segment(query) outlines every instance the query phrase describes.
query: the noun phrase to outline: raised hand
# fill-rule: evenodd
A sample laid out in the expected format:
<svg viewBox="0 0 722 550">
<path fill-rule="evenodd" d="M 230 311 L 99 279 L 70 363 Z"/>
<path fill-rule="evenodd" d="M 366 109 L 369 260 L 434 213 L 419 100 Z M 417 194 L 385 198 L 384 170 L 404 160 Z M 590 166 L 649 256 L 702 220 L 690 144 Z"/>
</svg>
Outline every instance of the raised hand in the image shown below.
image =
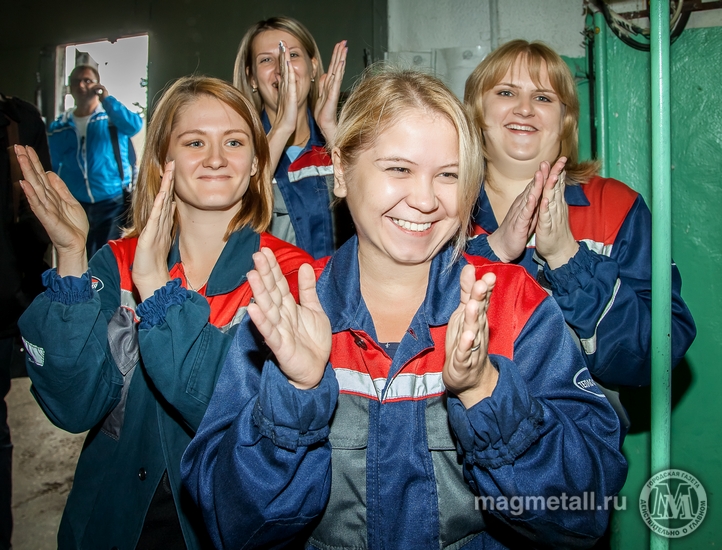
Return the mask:
<svg viewBox="0 0 722 550">
<path fill-rule="evenodd" d="M 314 111 L 314 118 L 322 131 L 327 142 L 334 138 L 337 122 L 337 113 L 342 81 L 345 71 L 345 66 L 348 49 L 346 39 L 335 45 L 331 60 L 328 67 L 328 71 L 319 78 L 319 94 Z"/>
<path fill-rule="evenodd" d="M 248 280 L 253 291 L 254 301 L 248 308 L 248 313 L 268 346 L 275 355 L 279 365 L 291 384 L 300 389 L 313 389 L 320 383 L 330 355 L 331 345 L 331 326 L 316 294 L 316 278 L 313 270 L 309 264 L 302 265 L 298 272 L 299 294 L 300 305 L 296 303 L 272 251 L 266 247 L 253 255 L 255 269 L 248 273 Z"/>
<path fill-rule="evenodd" d="M 547 163 L 543 163 L 540 169 L 544 172 L 549 171 L 542 195 L 536 227 L 535 247 L 539 255 L 544 258 L 551 269 L 555 269 L 567 263 L 578 251 L 579 245 L 572 234 L 569 222 L 568 205 L 564 197 L 565 185 L 565 174 L 563 170 L 566 159 L 562 156 L 550 170 Z"/>
<path fill-rule="evenodd" d="M 277 132 L 282 133 L 285 137 L 284 146 L 290 136 L 296 129 L 298 110 L 297 83 L 296 74 L 291 65 L 290 52 L 282 40 L 279 44 L 279 55 L 278 60 L 280 71 L 280 80 L 278 83 L 278 94 L 276 116 L 273 127 Z"/>
<path fill-rule="evenodd" d="M 447 390 L 455 394 L 468 409 L 483 399 L 491 395 L 498 379 L 498 373 L 488 358 L 488 326 L 486 313 L 497 277 L 492 273 L 485 273 L 480 280 L 476 280 L 475 267 L 468 265 L 463 268 L 460 278 L 461 287 L 460 296 L 460 304 L 449 320 L 446 336 L 446 358 L 442 376 Z"/>
<path fill-rule="evenodd" d="M 155 198 L 151 212 L 145 226 L 139 236 L 133 264 L 132 278 L 142 300 L 146 299 L 170 280 L 167 264 L 168 254 L 172 243 L 171 232 L 175 209 L 172 186 L 174 171 L 174 161 L 166 164 L 159 191 Z"/>
<path fill-rule="evenodd" d="M 513 261 L 522 255 L 529 240 L 534 232 L 537 221 L 538 205 L 543 190 L 544 182 L 540 172 L 537 172 L 534 177 L 521 194 L 517 196 L 497 230 L 488 237 L 489 245 L 500 260 L 506 263 Z"/>
<path fill-rule="evenodd" d="M 24 176 L 20 183 L 32 210 L 45 229 L 58 253 L 58 263 L 57 270 L 60 277 L 69 275 L 80 277 L 87 269 L 86 243 L 89 227 L 87 217 L 81 205 L 72 195 L 63 181 L 54 173 L 45 171 L 35 151 L 29 146 L 15 145 L 14 149 Z"/>
</svg>

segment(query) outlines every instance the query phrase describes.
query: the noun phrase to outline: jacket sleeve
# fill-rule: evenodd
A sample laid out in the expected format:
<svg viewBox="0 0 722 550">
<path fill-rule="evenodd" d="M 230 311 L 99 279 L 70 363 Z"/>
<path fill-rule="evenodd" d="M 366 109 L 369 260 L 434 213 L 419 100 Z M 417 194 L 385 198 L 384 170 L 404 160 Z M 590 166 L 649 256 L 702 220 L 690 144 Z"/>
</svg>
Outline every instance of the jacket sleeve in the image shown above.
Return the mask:
<svg viewBox="0 0 722 550">
<path fill-rule="evenodd" d="M 604 396 L 594 384 L 569 333 L 559 309 L 550 297 L 538 307 L 515 342 L 513 360 L 496 354 L 489 357 L 499 372 L 498 383 L 491 396 L 467 410 L 456 397 L 450 397 L 448 403 L 450 423 L 457 436 L 459 449 L 465 463 L 464 474 L 481 510 L 485 509 L 491 534 L 511 547 L 529 547 L 529 540 L 542 547 L 559 548 L 588 548 L 605 532 L 612 503 L 605 505 L 604 497 L 616 495 L 626 479 L 627 463 L 619 451 L 619 425 L 616 415 Z M 583 506 L 571 497 L 586 498 Z M 590 495 L 596 499 L 593 506 L 588 506 Z"/>
<path fill-rule="evenodd" d="M 27 351 L 27 370 L 32 383 L 31 391 L 49 419 L 57 426 L 69 432 L 78 433 L 88 430 L 99 423 L 119 402 L 123 379 L 109 348 L 108 337 L 108 325 L 119 306 L 119 288 L 117 266 L 109 247 L 105 247 L 91 259 L 90 270 L 81 277 L 59 277 L 55 270 L 48 270 L 43 277 L 47 290 L 37 297 L 18 321 Z M 92 288 L 91 273 L 103 284 L 101 291 Z"/>
<path fill-rule="evenodd" d="M 205 298 L 180 286 L 180 279 L 173 279 L 138 306 L 137 312 L 141 320 L 139 328 L 139 344 L 144 368 L 161 394 L 181 415 L 191 430 L 196 430 L 204 414 L 232 340 L 235 331 L 224 332 L 210 323 L 210 308 Z"/>
<path fill-rule="evenodd" d="M 184 484 L 202 511 L 206 525 L 216 548 L 273 548 L 291 540 L 322 512 L 329 498 L 331 477 L 330 469 L 331 449 L 328 440 L 329 422 L 337 401 L 338 387 L 332 367 L 328 365 L 320 385 L 314 390 L 300 391 L 290 384 L 275 363 L 249 319 L 245 318 L 236 334 L 206 414 L 195 436 L 182 458 L 181 468 Z"/>
<path fill-rule="evenodd" d="M 591 251 L 585 243 L 580 243 L 579 252 L 565 265 L 555 270 L 545 266 L 544 273 L 551 286 L 554 297 L 562 310 L 566 321 L 579 338 L 586 363 L 593 375 L 603 383 L 614 385 L 635 386 L 649 385 L 651 375 L 651 214 L 640 194 L 637 198 L 618 233 L 609 256 Z M 696 328 L 690 312 L 681 296 L 681 276 L 676 265 L 672 263 L 672 301 L 671 338 L 673 367 L 681 360 L 696 336 Z"/>
<path fill-rule="evenodd" d="M 105 109 L 111 122 L 117 127 L 119 132 L 131 137 L 138 133 L 142 126 L 142 120 L 139 114 L 132 112 L 113 96 L 107 96 L 102 101 L 103 108 Z"/>
</svg>

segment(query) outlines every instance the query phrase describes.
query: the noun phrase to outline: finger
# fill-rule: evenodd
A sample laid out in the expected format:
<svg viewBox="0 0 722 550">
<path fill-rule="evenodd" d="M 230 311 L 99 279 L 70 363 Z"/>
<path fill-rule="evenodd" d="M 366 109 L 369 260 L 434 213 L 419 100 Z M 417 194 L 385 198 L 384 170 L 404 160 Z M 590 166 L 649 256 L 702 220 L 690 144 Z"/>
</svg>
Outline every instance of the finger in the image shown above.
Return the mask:
<svg viewBox="0 0 722 550">
<path fill-rule="evenodd" d="M 319 300 L 316 287 L 317 280 L 313 268 L 308 264 L 302 264 L 298 271 L 299 301 L 301 305 L 313 311 L 320 312 L 324 312 Z"/>
<path fill-rule="evenodd" d="M 64 202 L 71 204 L 79 204 L 77 200 L 70 192 L 65 183 L 55 172 L 48 172 L 46 175 L 51 188 L 56 192 L 58 197 Z"/>
<path fill-rule="evenodd" d="M 268 295 L 263 298 L 271 301 L 275 307 L 280 307 L 283 301 L 283 296 L 274 272 L 271 265 L 271 258 L 265 253 L 263 248 L 262 250 L 253 254 L 255 270 L 261 278 L 265 291 Z M 265 305 L 266 309 L 271 305 Z M 281 279 L 285 280 L 281 274 Z M 272 260 L 275 261 L 275 256 Z M 272 256 L 272 251 L 270 255 Z"/>
<path fill-rule="evenodd" d="M 460 277 L 460 303 L 465 305 L 469 301 L 472 289 L 476 280 L 476 275 L 474 266 L 470 265 L 466 265 L 462 270 Z"/>
<path fill-rule="evenodd" d="M 15 146 L 15 152 L 23 174 L 24 179 L 33 189 L 40 203 L 45 202 L 45 185 L 43 177 L 45 174 L 43 169 L 40 174 L 38 173 L 29 155 L 31 147 Z"/>
<path fill-rule="evenodd" d="M 275 285 L 279 292 L 281 300 L 286 299 L 290 299 L 295 305 L 295 300 L 291 294 L 290 291 L 287 280 L 280 267 L 274 254 L 270 248 L 263 247 L 260 252 L 265 255 L 275 282 Z"/>
<path fill-rule="evenodd" d="M 257 302 L 248 305 L 247 312 L 256 327 L 270 349 L 275 353 L 281 346 L 282 342 L 282 338 L 275 324 L 271 322 Z"/>
<path fill-rule="evenodd" d="M 253 294 L 254 303 L 252 304 L 262 316 L 258 315 L 254 322 L 261 332 L 264 338 L 268 338 L 271 333 L 273 328 L 280 322 L 281 318 L 280 311 L 277 305 L 273 301 L 267 288 L 264 280 L 258 270 L 252 270 L 247 275 L 247 279 L 252 290 Z M 247 312 L 251 312 L 250 304 Z"/>
</svg>

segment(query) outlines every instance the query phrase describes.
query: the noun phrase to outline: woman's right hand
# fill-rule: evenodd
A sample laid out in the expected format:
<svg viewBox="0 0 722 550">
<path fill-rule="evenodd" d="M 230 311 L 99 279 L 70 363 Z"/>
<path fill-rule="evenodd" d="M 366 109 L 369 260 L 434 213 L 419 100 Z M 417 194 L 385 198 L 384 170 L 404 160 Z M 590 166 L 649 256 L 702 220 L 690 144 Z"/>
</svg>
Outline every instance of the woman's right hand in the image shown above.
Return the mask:
<svg viewBox="0 0 722 550">
<path fill-rule="evenodd" d="M 521 194 L 517 196 L 497 230 L 488 236 L 488 243 L 498 258 L 505 263 L 513 261 L 523 253 L 528 242 L 534 232 L 537 222 L 539 201 L 544 187 L 544 182 L 541 174 L 538 170 L 534 177 Z"/>
<path fill-rule="evenodd" d="M 254 302 L 249 305 L 247 311 L 268 346 L 275 356 L 281 369 L 291 384 L 300 389 L 313 389 L 320 383 L 330 356 L 332 336 L 330 322 L 317 298 L 315 273 L 309 264 L 301 265 L 298 273 L 299 295 L 299 305 L 295 300 L 273 253 L 269 248 L 263 248 L 253 255 L 255 269 L 249 272 L 247 277 L 254 296 Z"/>
<path fill-rule="evenodd" d="M 20 183 L 32 210 L 45 229 L 58 253 L 58 262 L 57 271 L 60 276 L 82 276 L 88 269 L 86 246 L 89 224 L 85 211 L 80 204 L 72 195 L 63 181 L 57 174 L 45 171 L 35 151 L 29 146 L 15 145 L 14 149 L 24 176 Z"/>
<path fill-rule="evenodd" d="M 290 137 L 296 129 L 298 112 L 298 103 L 296 74 L 292 67 L 291 62 L 290 53 L 285 43 L 282 40 L 279 44 L 279 54 L 278 58 L 280 77 L 278 84 L 278 95 L 276 117 L 271 132 L 281 134 L 286 138 L 283 142 L 284 146 Z"/>
</svg>

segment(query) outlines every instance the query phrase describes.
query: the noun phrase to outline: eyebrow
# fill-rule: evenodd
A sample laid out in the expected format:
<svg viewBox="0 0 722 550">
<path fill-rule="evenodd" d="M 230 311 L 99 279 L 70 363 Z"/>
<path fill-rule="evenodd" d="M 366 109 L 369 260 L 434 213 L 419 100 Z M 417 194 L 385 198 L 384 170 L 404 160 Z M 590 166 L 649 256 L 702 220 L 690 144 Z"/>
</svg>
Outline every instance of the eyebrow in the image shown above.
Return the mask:
<svg viewBox="0 0 722 550">
<path fill-rule="evenodd" d="M 181 138 L 186 135 L 191 134 L 207 135 L 206 131 L 199 129 L 191 129 L 193 130 L 188 130 L 180 134 L 178 134 L 177 138 Z M 245 130 L 241 129 L 230 129 L 225 131 L 223 135 L 227 135 L 236 133 L 240 133 L 244 135 L 249 138 L 251 137 Z"/>
<path fill-rule="evenodd" d="M 499 82 L 499 83 L 495 85 L 495 87 L 502 86 L 511 87 L 517 89 L 521 88 L 520 87 L 520 86 L 516 84 L 508 82 Z M 553 89 L 537 88 L 533 91 L 538 92 L 540 92 L 553 94 L 557 95 L 555 91 Z"/>
<path fill-rule="evenodd" d="M 408 159 L 401 157 L 381 157 L 376 159 L 376 162 L 403 162 L 414 165 L 418 165 L 418 164 Z M 449 163 L 439 167 L 440 168 L 458 167 L 459 165 L 458 161 L 453 163 Z"/>
</svg>

